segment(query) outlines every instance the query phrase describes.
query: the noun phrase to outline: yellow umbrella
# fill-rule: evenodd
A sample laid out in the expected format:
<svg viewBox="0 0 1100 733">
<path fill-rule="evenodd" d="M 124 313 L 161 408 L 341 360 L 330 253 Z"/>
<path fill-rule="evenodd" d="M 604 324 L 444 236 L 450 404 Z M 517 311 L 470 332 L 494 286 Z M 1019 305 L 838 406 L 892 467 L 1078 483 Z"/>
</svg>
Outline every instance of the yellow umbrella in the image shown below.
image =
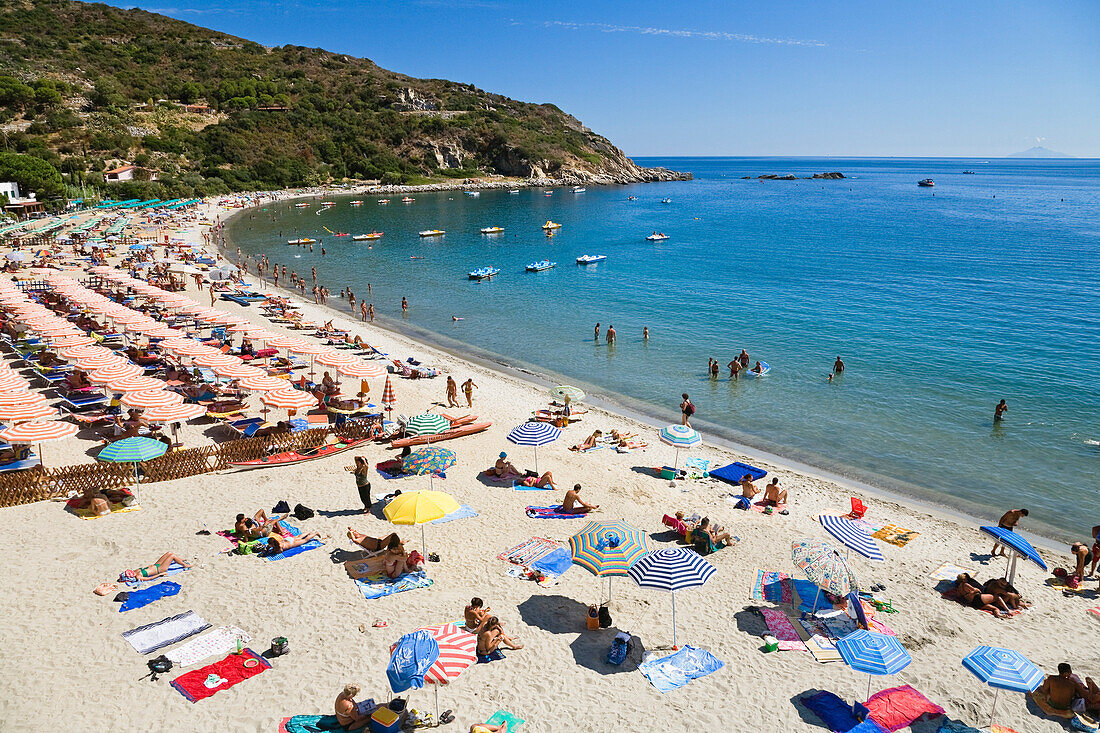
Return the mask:
<svg viewBox="0 0 1100 733">
<path fill-rule="evenodd" d="M 460 506 L 452 496 L 443 492 L 430 491 L 421 491 L 405 492 L 396 497 L 385 506 L 384 515 L 391 523 L 403 525 L 421 525 L 422 533 L 422 545 L 425 561 L 427 557 L 425 534 L 423 525 L 458 510 Z"/>
</svg>

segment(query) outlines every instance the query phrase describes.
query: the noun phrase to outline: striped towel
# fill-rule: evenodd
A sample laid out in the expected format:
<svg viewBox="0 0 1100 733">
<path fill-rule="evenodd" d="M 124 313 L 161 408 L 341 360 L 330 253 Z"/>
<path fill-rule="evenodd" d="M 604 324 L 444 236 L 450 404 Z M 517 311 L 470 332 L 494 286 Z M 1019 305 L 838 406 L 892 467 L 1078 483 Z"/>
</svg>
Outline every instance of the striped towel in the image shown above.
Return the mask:
<svg viewBox="0 0 1100 733">
<path fill-rule="evenodd" d="M 180 641 L 209 628 L 210 624 L 192 611 L 187 612 L 130 630 L 122 634 L 123 638 L 140 654 L 147 654 Z"/>
<path fill-rule="evenodd" d="M 757 569 L 752 592 L 752 598 L 759 601 L 792 604 L 793 602 L 792 584 L 788 575 L 778 571 L 768 571 Z"/>
</svg>

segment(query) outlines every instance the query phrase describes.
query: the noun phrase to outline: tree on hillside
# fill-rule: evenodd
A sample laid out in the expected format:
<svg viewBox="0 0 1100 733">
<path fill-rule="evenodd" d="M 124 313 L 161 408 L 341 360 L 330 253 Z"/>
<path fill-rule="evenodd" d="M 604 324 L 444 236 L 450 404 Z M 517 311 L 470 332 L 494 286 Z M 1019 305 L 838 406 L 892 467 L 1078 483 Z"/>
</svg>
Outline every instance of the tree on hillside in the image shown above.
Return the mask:
<svg viewBox="0 0 1100 733">
<path fill-rule="evenodd" d="M 34 192 L 40 200 L 57 197 L 64 193 L 64 185 L 60 172 L 48 162 L 35 156 L 6 152 L 1 152 L 0 157 L 0 181 L 13 181 L 18 183 L 21 191 Z"/>
</svg>

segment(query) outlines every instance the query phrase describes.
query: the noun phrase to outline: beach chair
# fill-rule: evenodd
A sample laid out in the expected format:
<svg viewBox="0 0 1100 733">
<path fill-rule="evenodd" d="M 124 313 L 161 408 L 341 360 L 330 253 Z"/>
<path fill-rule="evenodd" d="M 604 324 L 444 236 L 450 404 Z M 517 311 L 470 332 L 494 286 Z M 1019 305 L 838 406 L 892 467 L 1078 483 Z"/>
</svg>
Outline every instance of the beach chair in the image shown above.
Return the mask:
<svg viewBox="0 0 1100 733">
<path fill-rule="evenodd" d="M 75 392 L 70 392 L 60 397 L 61 401 L 59 408 L 71 413 L 86 412 L 94 408 L 104 406 L 107 402 L 107 398 L 99 392 L 89 392 L 85 393 Z"/>
<path fill-rule="evenodd" d="M 867 509 L 859 499 L 855 497 L 851 497 L 851 512 L 845 517 L 849 519 L 861 519 L 866 513 Z"/>
<path fill-rule="evenodd" d="M 688 534 L 688 530 L 684 522 L 674 516 L 666 515 L 662 516 L 662 524 L 668 527 L 674 531 L 679 535 L 686 540 Z"/>
<path fill-rule="evenodd" d="M 235 434 L 240 437 L 252 437 L 258 430 L 264 426 L 266 421 L 261 417 L 246 418 L 233 420 L 227 420 L 222 423 L 230 432 Z"/>
</svg>

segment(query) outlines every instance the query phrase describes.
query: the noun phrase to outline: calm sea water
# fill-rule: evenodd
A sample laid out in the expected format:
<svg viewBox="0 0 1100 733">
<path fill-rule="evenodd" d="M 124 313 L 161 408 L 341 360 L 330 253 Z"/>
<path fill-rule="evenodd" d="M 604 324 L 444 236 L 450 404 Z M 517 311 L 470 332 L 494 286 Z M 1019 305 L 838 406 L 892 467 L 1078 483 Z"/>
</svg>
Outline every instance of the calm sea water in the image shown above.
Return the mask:
<svg viewBox="0 0 1100 733">
<path fill-rule="evenodd" d="M 680 392 L 690 392 L 702 431 L 754 445 L 839 473 L 995 518 L 1006 507 L 1027 506 L 1033 511 L 1027 525 L 1061 537 L 1083 537 L 1100 519 L 1100 447 L 1088 443 L 1100 437 L 1100 161 L 691 158 L 639 161 L 694 172 L 695 181 L 620 187 L 544 191 L 415 194 L 416 203 L 380 206 L 372 196 L 358 209 L 344 196 L 330 212 L 281 204 L 236 219 L 228 230 L 234 244 L 308 275 L 312 266 L 334 294 L 348 286 L 362 299 L 370 282 L 377 313 L 401 321 L 400 299 L 411 302 L 405 323 L 579 383 L 658 416 L 676 417 Z M 764 379 L 708 379 L 707 358 L 727 364 L 742 348 L 773 367 Z M 850 178 L 842 181 L 754 181 L 740 177 L 774 173 L 804 176 L 836 169 Z M 372 245 L 331 236 L 324 228 L 356 234 L 378 229 L 386 234 Z M 322 239 L 328 256 L 285 245 L 297 235 Z M 617 346 L 592 341 L 594 323 L 615 325 Z M 489 264 L 503 271 L 492 282 L 470 282 L 465 273 Z M 1003 397 L 1011 408 L 1003 425 L 993 425 L 993 407 Z M 849 369 L 831 384 L 824 379 L 838 354 Z M 526 263 L 554 259 L 558 267 L 536 274 L 523 272 Z M 599 265 L 579 267 L 574 258 L 584 253 L 608 255 Z M 540 227 L 548 218 L 563 225 L 556 237 L 546 237 Z M 446 229 L 443 238 L 420 239 L 418 230 Z M 672 237 L 661 244 L 644 241 L 656 229 Z M 480 235 L 484 226 L 504 226 L 502 236 Z M 935 188 L 917 188 L 916 181 L 933 177 Z"/>
</svg>

